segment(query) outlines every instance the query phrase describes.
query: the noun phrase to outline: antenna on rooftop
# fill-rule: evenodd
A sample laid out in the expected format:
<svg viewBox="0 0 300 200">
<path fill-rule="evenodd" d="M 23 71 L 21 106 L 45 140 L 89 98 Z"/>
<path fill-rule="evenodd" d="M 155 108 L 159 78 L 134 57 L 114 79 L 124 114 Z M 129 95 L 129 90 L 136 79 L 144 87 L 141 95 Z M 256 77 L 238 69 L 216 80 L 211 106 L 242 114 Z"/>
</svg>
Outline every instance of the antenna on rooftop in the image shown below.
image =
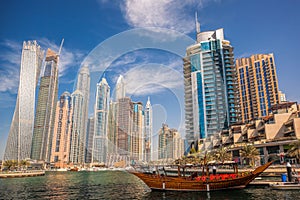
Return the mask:
<svg viewBox="0 0 300 200">
<path fill-rule="evenodd" d="M 64 37 L 61 42 L 61 43 L 58 54 L 60 57 L 60 55 L 64 41 Z"/>
<path fill-rule="evenodd" d="M 200 24 L 198 20 L 197 11 L 195 13 L 195 18 L 196 28 L 196 32 L 199 33 L 200 33 Z"/>
</svg>

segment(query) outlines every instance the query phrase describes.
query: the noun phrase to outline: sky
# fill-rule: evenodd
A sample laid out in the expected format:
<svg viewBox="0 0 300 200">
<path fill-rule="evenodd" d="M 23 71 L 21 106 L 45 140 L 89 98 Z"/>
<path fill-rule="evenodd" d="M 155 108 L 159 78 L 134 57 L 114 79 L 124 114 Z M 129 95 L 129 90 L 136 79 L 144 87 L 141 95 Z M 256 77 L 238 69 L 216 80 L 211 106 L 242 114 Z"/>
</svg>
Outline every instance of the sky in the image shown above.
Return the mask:
<svg viewBox="0 0 300 200">
<path fill-rule="evenodd" d="M 0 159 L 3 155 L 15 106 L 19 82 L 22 42 L 29 40 L 36 40 L 45 51 L 49 47 L 57 52 L 61 41 L 64 37 L 63 49 L 60 56 L 59 75 L 59 96 L 65 91 L 73 92 L 75 82 L 78 71 L 83 64 L 88 64 L 91 72 L 91 89 L 89 111 L 89 116 L 93 115 L 96 83 L 104 76 L 107 80 L 113 94 L 115 84 L 119 74 L 125 77 L 127 95 L 135 101 L 141 101 L 145 105 L 149 95 L 153 107 L 154 135 L 156 140 L 158 130 L 164 122 L 172 128 L 176 128 L 184 137 L 184 100 L 182 58 L 184 56 L 186 47 L 195 43 L 195 12 L 197 12 L 202 31 L 213 30 L 224 27 L 225 39 L 229 40 L 234 48 L 235 58 L 247 57 L 253 54 L 263 53 L 274 53 L 280 89 L 286 94 L 287 100 L 300 102 L 300 94 L 298 88 L 300 84 L 299 74 L 300 70 L 298 62 L 300 39 L 300 0 L 253 0 L 249 1 L 237 0 L 122 0 L 91 0 L 87 1 L 79 0 L 55 0 L 49 1 L 31 0 L 23 1 L 11 0 L 0 2 L 0 151 Z"/>
</svg>

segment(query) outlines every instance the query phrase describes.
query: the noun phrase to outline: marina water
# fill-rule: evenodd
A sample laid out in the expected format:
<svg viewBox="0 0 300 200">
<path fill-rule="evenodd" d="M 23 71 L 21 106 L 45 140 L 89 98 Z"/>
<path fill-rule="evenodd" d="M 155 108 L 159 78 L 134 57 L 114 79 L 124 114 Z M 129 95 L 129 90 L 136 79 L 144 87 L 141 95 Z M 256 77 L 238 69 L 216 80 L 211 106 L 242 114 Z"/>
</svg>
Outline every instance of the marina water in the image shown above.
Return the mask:
<svg viewBox="0 0 300 200">
<path fill-rule="evenodd" d="M 209 193 L 205 192 L 161 192 L 157 191 L 151 192 L 149 188 L 140 180 L 136 177 L 126 172 L 120 171 L 109 171 L 87 172 L 46 172 L 46 176 L 22 178 L 10 178 L 0 179 L 0 199 L 196 199 L 244 199 L 262 200 L 271 199 L 298 199 L 300 196 L 300 191 L 282 191 L 272 190 L 268 187 L 264 188 L 255 188 L 251 187 L 240 190 L 232 190 L 214 191 Z"/>
</svg>

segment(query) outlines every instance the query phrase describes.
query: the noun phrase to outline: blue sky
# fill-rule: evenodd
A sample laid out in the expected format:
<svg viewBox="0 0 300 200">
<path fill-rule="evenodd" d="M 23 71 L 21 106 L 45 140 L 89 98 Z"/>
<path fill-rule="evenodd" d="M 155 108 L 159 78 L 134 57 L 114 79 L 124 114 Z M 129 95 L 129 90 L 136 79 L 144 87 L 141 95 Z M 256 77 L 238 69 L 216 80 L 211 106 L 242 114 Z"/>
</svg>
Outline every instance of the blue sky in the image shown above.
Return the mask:
<svg viewBox="0 0 300 200">
<path fill-rule="evenodd" d="M 253 0 L 249 1 L 237 0 L 151 0 L 131 0 L 111 1 L 107 0 L 73 1 L 69 0 L 61 1 L 57 0 L 47 1 L 34 0 L 20 1 L 0 1 L 0 140 L 0 157 L 2 158 L 14 110 L 18 87 L 22 42 L 26 40 L 36 40 L 44 49 L 51 48 L 57 51 L 62 37 L 65 41 L 60 64 L 59 95 L 66 91 L 73 92 L 73 85 L 78 70 L 83 63 L 89 64 L 92 72 L 90 115 L 92 113 L 95 84 L 104 74 L 113 91 L 115 82 L 120 74 L 124 75 L 127 86 L 127 94 L 132 97 L 134 101 L 141 101 L 145 103 L 148 96 L 150 96 L 154 111 L 154 132 L 165 122 L 171 127 L 183 131 L 184 123 L 182 59 L 186 46 L 193 43 L 195 37 L 194 14 L 197 10 L 202 31 L 224 28 L 225 38 L 231 41 L 236 58 L 243 57 L 258 53 L 274 53 L 280 89 L 285 92 L 288 100 L 300 102 L 300 96 L 298 87 L 300 83 L 299 75 L 300 69 L 297 59 L 299 55 L 300 15 L 300 1 L 294 0 Z"/>
</svg>

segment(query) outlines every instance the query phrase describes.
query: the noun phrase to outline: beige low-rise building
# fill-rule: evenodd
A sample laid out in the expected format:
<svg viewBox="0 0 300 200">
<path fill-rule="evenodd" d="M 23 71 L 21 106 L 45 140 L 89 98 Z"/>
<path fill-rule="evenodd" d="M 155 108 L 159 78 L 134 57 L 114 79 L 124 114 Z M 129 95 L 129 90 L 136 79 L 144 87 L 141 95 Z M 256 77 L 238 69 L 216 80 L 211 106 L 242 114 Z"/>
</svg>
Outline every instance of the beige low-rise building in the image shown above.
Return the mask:
<svg viewBox="0 0 300 200">
<path fill-rule="evenodd" d="M 205 140 L 198 144 L 200 151 L 211 149 L 215 149 L 224 146 L 228 147 L 232 153 L 233 159 L 237 162 L 241 162 L 240 153 L 240 149 L 247 144 L 253 144 L 258 150 L 260 154 L 260 163 L 258 160 L 257 164 L 263 164 L 271 159 L 279 158 L 277 162 L 278 164 L 286 161 L 295 162 L 295 159 L 288 157 L 287 152 L 290 144 L 300 138 L 300 112 L 299 105 L 295 102 L 286 102 L 272 106 L 269 112 L 269 115 L 256 120 L 254 120 L 246 124 L 236 124 L 231 126 L 230 129 L 223 131 Z"/>
</svg>

